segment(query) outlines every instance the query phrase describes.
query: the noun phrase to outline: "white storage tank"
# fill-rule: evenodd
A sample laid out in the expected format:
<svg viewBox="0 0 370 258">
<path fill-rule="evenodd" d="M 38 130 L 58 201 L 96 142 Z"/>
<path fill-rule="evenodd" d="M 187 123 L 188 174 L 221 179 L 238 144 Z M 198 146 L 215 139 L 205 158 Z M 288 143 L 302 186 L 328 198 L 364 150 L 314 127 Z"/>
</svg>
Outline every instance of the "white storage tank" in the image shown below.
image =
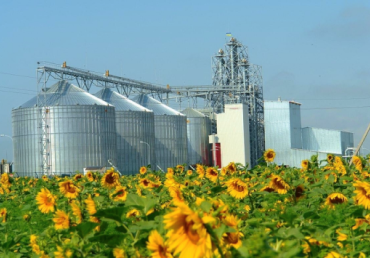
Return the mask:
<svg viewBox="0 0 370 258">
<path fill-rule="evenodd" d="M 122 174 L 128 175 L 137 174 L 142 166 L 149 164 L 155 168 L 155 144 L 154 121 L 154 113 L 150 110 L 141 106 L 133 101 L 118 93 L 107 88 L 105 88 L 93 95 L 115 106 L 117 140 L 117 167 Z"/>
<path fill-rule="evenodd" d="M 180 112 L 187 116 L 187 128 L 188 150 L 188 164 L 193 165 L 198 164 L 211 165 L 210 158 L 210 151 L 209 136 L 211 133 L 211 122 L 209 118 L 203 114 L 198 111 L 191 108 L 188 108 Z"/>
<path fill-rule="evenodd" d="M 21 176 L 34 176 L 38 173 L 63 174 L 78 171 L 82 172 L 84 167 L 96 166 L 109 167 L 108 158 L 115 164 L 116 156 L 116 139 L 115 110 L 113 106 L 66 81 L 59 81 L 47 90 L 12 111 L 12 118 L 14 149 L 14 171 Z M 42 106 L 38 106 L 39 102 L 46 103 Z M 36 100 L 43 97 L 42 102 Z"/>
<path fill-rule="evenodd" d="M 187 163 L 187 133 L 186 116 L 155 99 L 144 94 L 140 94 L 132 99 L 142 106 L 146 107 L 154 112 L 155 134 L 155 151 L 157 168 L 167 171 L 167 167 L 173 167 L 177 165 Z"/>
</svg>

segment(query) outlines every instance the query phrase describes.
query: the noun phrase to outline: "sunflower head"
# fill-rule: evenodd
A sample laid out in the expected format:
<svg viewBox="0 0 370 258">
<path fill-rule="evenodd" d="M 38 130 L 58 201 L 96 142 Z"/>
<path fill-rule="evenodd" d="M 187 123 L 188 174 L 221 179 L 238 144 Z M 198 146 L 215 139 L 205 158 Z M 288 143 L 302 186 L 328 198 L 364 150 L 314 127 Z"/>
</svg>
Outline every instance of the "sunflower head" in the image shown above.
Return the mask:
<svg viewBox="0 0 370 258">
<path fill-rule="evenodd" d="M 130 210 L 128 213 L 127 211 L 126 218 L 131 218 L 140 216 L 140 214 L 141 214 L 139 210 L 135 209 Z"/>
<path fill-rule="evenodd" d="M 356 183 L 353 183 L 353 186 L 357 189 L 353 192 L 356 193 L 355 200 L 358 205 L 361 205 L 365 207 L 365 209 L 370 209 L 370 184 L 366 182 L 357 181 Z"/>
<path fill-rule="evenodd" d="M 125 201 L 127 199 L 127 195 L 128 193 L 125 187 L 119 186 L 117 186 L 114 192 L 111 196 L 111 199 L 112 197 L 114 201 Z"/>
<path fill-rule="evenodd" d="M 295 189 L 294 195 L 295 193 L 295 199 L 298 200 L 302 199 L 304 196 L 304 189 L 303 185 L 298 185 Z"/>
<path fill-rule="evenodd" d="M 352 161 L 355 166 L 356 170 L 359 170 L 357 171 L 362 172 L 363 167 L 361 158 L 357 156 L 353 156 L 352 159 Z"/>
<path fill-rule="evenodd" d="M 162 237 L 158 232 L 159 231 L 155 230 L 150 233 L 147 244 L 147 249 L 148 249 L 152 252 L 152 256 L 150 257 L 167 258 L 172 257 L 171 252 L 170 254 L 169 249 L 167 243 L 166 245 Z"/>
<path fill-rule="evenodd" d="M 65 180 L 67 181 L 60 182 L 59 185 L 59 189 L 62 194 L 66 197 L 68 198 L 75 199 L 78 195 L 80 191 L 80 190 L 76 185 L 75 186 L 71 180 Z"/>
<path fill-rule="evenodd" d="M 264 155 L 263 156 L 265 161 L 268 162 L 273 162 L 274 158 L 275 158 L 276 154 L 273 149 L 267 149 L 264 153 Z"/>
<path fill-rule="evenodd" d="M 332 164 L 334 160 L 334 155 L 332 154 L 327 154 L 327 162 L 330 164 Z"/>
<path fill-rule="evenodd" d="M 104 175 L 101 180 L 101 185 L 109 189 L 114 188 L 119 185 L 120 185 L 119 180 L 119 174 L 117 173 L 113 170 L 108 170 Z"/>
<path fill-rule="evenodd" d="M 218 172 L 216 168 L 212 167 L 208 167 L 206 170 L 206 178 L 207 178 L 213 182 L 216 182 L 218 177 Z"/>
<path fill-rule="evenodd" d="M 198 173 L 199 177 L 199 178 L 203 178 L 205 173 L 205 170 L 203 166 L 204 165 L 198 164 L 196 166 L 196 172 Z"/>
<path fill-rule="evenodd" d="M 86 174 L 86 177 L 90 183 L 91 182 L 94 181 L 94 176 L 92 172 L 90 171 L 89 170 Z"/>
<path fill-rule="evenodd" d="M 83 178 L 83 175 L 79 173 L 77 174 L 75 174 L 73 178 L 75 181 L 79 181 L 80 180 Z"/>
<path fill-rule="evenodd" d="M 281 177 L 276 175 L 272 175 L 270 183 L 270 187 L 274 188 L 276 192 L 278 192 L 280 194 L 286 194 L 290 187 Z"/>
<path fill-rule="evenodd" d="M 54 212 L 54 208 L 56 201 L 56 196 L 53 195 L 48 189 L 44 188 L 37 194 L 36 199 L 36 201 L 39 206 L 38 207 L 39 210 L 43 213 L 45 213 Z"/>
<path fill-rule="evenodd" d="M 341 193 L 332 193 L 326 198 L 325 205 L 329 206 L 330 208 L 334 208 L 335 205 L 344 203 L 348 201 L 347 197 L 345 196 Z"/>
<path fill-rule="evenodd" d="M 182 165 L 177 165 L 176 168 L 181 174 L 184 170 L 184 166 Z"/>
<path fill-rule="evenodd" d="M 61 210 L 57 210 L 54 215 L 53 222 L 54 220 L 55 225 L 55 229 L 59 230 L 60 229 L 68 229 L 70 225 L 69 218 L 68 214 Z"/>
<path fill-rule="evenodd" d="M 310 162 L 309 164 L 309 160 L 305 159 L 307 160 L 302 160 L 301 165 L 302 169 L 304 170 L 308 170 Z"/>
<path fill-rule="evenodd" d="M 164 216 L 164 221 L 165 227 L 168 231 L 167 235 L 169 248 L 175 257 L 176 256 L 181 253 L 181 257 L 194 257 L 194 254 L 197 254 L 197 257 L 212 257 L 212 247 L 211 238 L 202 220 L 197 213 L 190 209 L 186 204 L 182 203 L 177 206 L 172 212 Z"/>
<path fill-rule="evenodd" d="M 227 190 L 229 194 L 235 198 L 239 199 L 243 199 L 244 197 L 248 195 L 248 193 L 249 193 L 247 184 L 240 179 L 238 178 L 233 178 L 226 182 L 226 186 L 229 188 Z"/>
<path fill-rule="evenodd" d="M 144 173 L 145 175 L 147 171 L 147 167 L 143 166 L 139 168 L 141 169 L 139 170 L 140 174 L 144 175 Z"/>
<path fill-rule="evenodd" d="M 234 162 L 230 162 L 227 166 L 226 169 L 232 174 L 234 174 L 237 170 L 237 168 Z"/>
</svg>

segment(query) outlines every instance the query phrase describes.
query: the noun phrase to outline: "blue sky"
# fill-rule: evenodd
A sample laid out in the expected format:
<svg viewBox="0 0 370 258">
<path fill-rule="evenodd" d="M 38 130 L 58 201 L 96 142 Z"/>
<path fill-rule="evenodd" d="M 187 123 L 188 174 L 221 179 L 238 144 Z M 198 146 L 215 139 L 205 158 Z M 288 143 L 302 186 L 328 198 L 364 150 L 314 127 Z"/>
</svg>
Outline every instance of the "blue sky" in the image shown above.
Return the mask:
<svg viewBox="0 0 370 258">
<path fill-rule="evenodd" d="M 225 33 L 230 32 L 249 49 L 250 62 L 263 66 L 264 94 L 266 100 L 281 98 L 302 103 L 302 125 L 324 128 L 350 131 L 355 133 L 356 146 L 370 121 L 370 48 L 370 3 L 366 1 L 338 1 L 130 1 L 0 1 L 0 134 L 12 135 L 11 120 L 11 110 L 27 101 L 35 95 L 37 61 L 46 61 L 59 64 L 65 61 L 71 66 L 102 72 L 108 69 L 114 74 L 136 79 L 175 86 L 186 85 L 210 85 L 212 81 L 211 58 L 225 43 Z M 10 139 L 0 137 L 0 158 L 12 159 L 12 148 Z M 370 138 L 365 143 L 365 148 L 370 149 Z M 322 109 L 334 107 L 341 107 L 336 109 Z"/>
</svg>

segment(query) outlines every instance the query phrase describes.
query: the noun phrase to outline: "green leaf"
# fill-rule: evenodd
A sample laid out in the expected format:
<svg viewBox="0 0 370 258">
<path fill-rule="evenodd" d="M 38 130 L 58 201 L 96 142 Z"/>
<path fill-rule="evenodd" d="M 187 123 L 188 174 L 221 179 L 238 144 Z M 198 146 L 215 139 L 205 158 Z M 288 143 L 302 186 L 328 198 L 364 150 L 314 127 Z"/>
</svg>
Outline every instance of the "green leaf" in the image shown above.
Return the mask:
<svg viewBox="0 0 370 258">
<path fill-rule="evenodd" d="M 96 223 L 90 222 L 84 222 L 80 224 L 76 227 L 76 229 L 78 233 L 81 238 L 85 238 L 97 225 Z"/>
<path fill-rule="evenodd" d="M 113 207 L 115 208 L 103 209 L 105 210 L 100 210 L 95 214 L 93 215 L 99 218 L 105 218 L 110 219 L 116 221 L 120 223 L 122 222 L 121 219 L 123 213 L 125 212 L 126 208 L 124 207 Z"/>
<path fill-rule="evenodd" d="M 103 234 L 101 235 L 89 238 L 89 241 L 92 242 L 96 242 L 104 244 L 106 244 L 111 247 L 115 247 L 119 245 L 126 237 L 129 237 L 125 234 Z"/>
<path fill-rule="evenodd" d="M 135 194 L 133 194 L 129 193 L 127 196 L 126 203 L 125 201 L 126 206 L 134 206 L 139 208 L 143 208 L 145 204 L 144 203 L 143 198 Z"/>
<path fill-rule="evenodd" d="M 207 201 L 203 201 L 200 206 L 200 207 L 204 212 L 209 213 L 210 209 L 212 208 L 212 204 L 211 203 Z"/>
</svg>

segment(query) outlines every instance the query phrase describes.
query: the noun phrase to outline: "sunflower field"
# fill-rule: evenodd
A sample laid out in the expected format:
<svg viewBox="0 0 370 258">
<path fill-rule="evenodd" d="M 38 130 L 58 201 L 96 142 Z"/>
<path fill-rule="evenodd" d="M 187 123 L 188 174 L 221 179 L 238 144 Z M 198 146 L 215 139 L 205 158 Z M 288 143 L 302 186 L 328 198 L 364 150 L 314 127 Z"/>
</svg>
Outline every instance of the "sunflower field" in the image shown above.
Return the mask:
<svg viewBox="0 0 370 258">
<path fill-rule="evenodd" d="M 370 257 L 370 168 L 368 159 L 355 156 L 350 167 L 344 159 L 329 154 L 326 160 L 318 160 L 316 155 L 302 162 L 302 169 L 279 166 L 273 163 L 275 156 L 274 150 L 267 150 L 259 165 L 251 169 L 240 164 L 231 163 L 220 169 L 198 165 L 195 170 L 186 170 L 184 165 L 168 168 L 167 173 L 152 170 L 148 167 L 142 167 L 137 175 L 121 176 L 112 168 L 103 175 L 98 173 L 76 174 L 72 177 L 63 178 L 55 176 L 38 178 L 20 177 L 14 178 L 5 173 L 0 178 L 0 257 L 116 257 L 196 258 L 201 257 L 343 257 Z"/>
</svg>

